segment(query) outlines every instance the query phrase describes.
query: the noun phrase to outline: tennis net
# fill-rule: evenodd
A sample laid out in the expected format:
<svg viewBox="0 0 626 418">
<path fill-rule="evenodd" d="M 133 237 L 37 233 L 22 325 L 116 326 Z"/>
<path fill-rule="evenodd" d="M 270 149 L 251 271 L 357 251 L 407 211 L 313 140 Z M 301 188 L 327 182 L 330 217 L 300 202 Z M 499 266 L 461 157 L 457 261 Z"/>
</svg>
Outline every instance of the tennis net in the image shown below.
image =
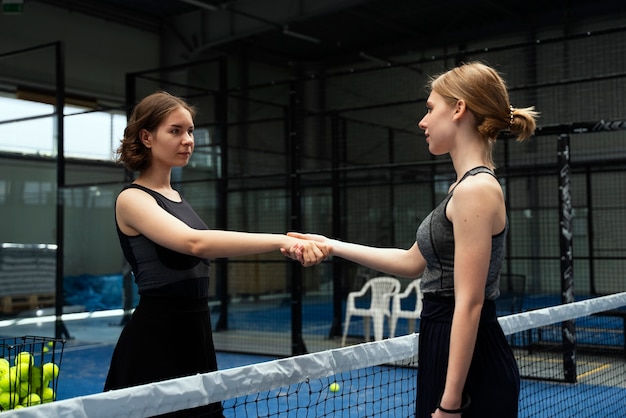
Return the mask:
<svg viewBox="0 0 626 418">
<path fill-rule="evenodd" d="M 416 394 L 418 333 L 404 336 L 254 364 L 124 389 L 58 401 L 12 411 L 18 417 L 40 418 L 54 416 L 89 417 L 145 417 L 192 408 L 214 402 L 223 402 L 226 417 L 409 417 L 414 415 Z M 626 416 L 626 372 L 624 332 L 626 292 L 501 317 L 500 321 L 514 351 L 523 377 L 521 387 L 519 417 L 569 417 Z"/>
</svg>

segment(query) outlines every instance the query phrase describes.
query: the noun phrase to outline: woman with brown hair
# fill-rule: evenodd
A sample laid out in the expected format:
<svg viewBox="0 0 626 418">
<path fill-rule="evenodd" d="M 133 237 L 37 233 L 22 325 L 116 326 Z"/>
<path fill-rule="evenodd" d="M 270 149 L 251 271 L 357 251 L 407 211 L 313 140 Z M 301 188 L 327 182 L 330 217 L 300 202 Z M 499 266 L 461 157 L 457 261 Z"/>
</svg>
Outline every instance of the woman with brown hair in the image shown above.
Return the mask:
<svg viewBox="0 0 626 418">
<path fill-rule="evenodd" d="M 217 370 L 208 303 L 209 260 L 289 249 L 306 266 L 321 262 L 329 253 L 324 244 L 307 241 L 281 234 L 249 233 L 209 229 L 184 198 L 170 183 L 172 168 L 186 166 L 194 149 L 194 122 L 195 110 L 182 99 L 165 92 L 157 92 L 143 99 L 133 110 L 118 151 L 119 159 L 131 170 L 140 172 L 137 178 L 119 193 L 115 207 L 115 221 L 122 250 L 133 271 L 140 296 L 138 306 L 123 330 L 114 351 L 104 390 L 116 389 Z M 218 403 L 169 415 L 185 417 L 204 416 L 222 416 L 222 406 Z"/>
</svg>

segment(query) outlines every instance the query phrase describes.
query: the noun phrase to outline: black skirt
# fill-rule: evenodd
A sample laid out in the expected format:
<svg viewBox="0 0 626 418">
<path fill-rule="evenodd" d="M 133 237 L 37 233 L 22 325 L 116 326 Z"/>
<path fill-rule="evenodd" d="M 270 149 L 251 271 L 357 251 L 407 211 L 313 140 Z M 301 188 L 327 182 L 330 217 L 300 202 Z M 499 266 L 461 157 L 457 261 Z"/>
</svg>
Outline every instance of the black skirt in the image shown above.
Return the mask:
<svg viewBox="0 0 626 418">
<path fill-rule="evenodd" d="M 464 389 L 464 395 L 471 397 L 471 405 L 462 418 L 514 418 L 518 416 L 518 406 L 520 386 L 520 378 L 518 366 L 512 351 L 497 320 L 496 310 L 494 301 L 485 300 L 482 310 L 475 349 Z M 425 296 L 420 322 L 416 416 L 420 418 L 430 418 L 437 406 L 443 393 L 447 370 L 450 340 L 451 325 L 454 307 L 453 299 Z"/>
<path fill-rule="evenodd" d="M 104 390 L 117 389 L 218 370 L 212 336 L 210 316 L 207 297 L 198 299 L 149 297 L 142 296 L 136 309 L 121 333 L 113 354 Z M 223 417 L 221 402 L 204 407 L 163 415 L 167 417 Z"/>
</svg>

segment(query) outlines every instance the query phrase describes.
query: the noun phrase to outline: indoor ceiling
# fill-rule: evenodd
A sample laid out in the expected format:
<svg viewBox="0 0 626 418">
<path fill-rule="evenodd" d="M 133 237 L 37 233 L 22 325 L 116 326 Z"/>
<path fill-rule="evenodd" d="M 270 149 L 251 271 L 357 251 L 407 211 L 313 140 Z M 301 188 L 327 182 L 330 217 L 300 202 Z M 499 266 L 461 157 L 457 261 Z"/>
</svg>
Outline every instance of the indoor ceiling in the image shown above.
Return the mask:
<svg viewBox="0 0 626 418">
<path fill-rule="evenodd" d="M 480 0 L 470 1 L 446 0 L 324 0 L 325 7 L 319 7 L 320 0 L 35 0 L 75 12 L 95 16 L 122 24 L 178 37 L 188 50 L 180 56 L 186 59 L 200 58 L 205 54 L 246 52 L 252 58 L 276 62 L 344 63 L 365 60 L 389 62 L 391 57 L 435 47 L 450 45 L 462 47 L 473 39 L 488 37 L 496 39 L 512 32 L 533 33 L 533 29 L 549 25 L 575 24 L 584 19 L 606 16 L 624 11 L 624 6 L 612 0 L 585 1 L 581 0 L 554 0 L 536 1 Z M 215 19 L 227 20 L 228 32 L 213 34 L 207 39 L 208 30 L 199 30 L 197 23 L 181 28 L 174 18 L 194 14 L 205 17 L 189 20 L 215 23 Z M 232 24 L 238 20 L 247 23 L 245 31 Z"/>
</svg>

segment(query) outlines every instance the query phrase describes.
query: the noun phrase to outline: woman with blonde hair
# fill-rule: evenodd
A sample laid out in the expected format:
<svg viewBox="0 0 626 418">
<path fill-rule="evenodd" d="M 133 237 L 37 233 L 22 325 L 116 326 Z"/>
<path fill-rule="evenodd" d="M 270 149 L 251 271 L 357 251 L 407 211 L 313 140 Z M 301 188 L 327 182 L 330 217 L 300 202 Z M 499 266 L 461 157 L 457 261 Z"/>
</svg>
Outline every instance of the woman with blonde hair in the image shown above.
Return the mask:
<svg viewBox="0 0 626 418">
<path fill-rule="evenodd" d="M 429 151 L 434 155 L 450 155 L 457 179 L 450 185 L 447 195 L 419 226 L 414 243 L 410 249 L 380 248 L 344 242 L 317 235 L 294 234 L 298 237 L 312 239 L 328 244 L 331 254 L 392 275 L 413 278 L 421 276 L 421 289 L 424 295 L 420 326 L 416 414 L 418 418 L 478 417 L 483 418 L 511 418 L 517 416 L 520 379 L 516 361 L 497 320 L 494 300 L 499 296 L 500 273 L 504 258 L 508 221 L 503 190 L 496 176 L 492 153 L 494 144 L 500 132 L 507 132 L 519 141 L 529 139 L 535 131 L 538 114 L 533 108 L 516 108 L 511 105 L 505 82 L 496 70 L 482 63 L 469 62 L 429 79 L 430 93 L 426 103 L 427 112 L 418 125 L 424 132 Z"/>
</svg>

